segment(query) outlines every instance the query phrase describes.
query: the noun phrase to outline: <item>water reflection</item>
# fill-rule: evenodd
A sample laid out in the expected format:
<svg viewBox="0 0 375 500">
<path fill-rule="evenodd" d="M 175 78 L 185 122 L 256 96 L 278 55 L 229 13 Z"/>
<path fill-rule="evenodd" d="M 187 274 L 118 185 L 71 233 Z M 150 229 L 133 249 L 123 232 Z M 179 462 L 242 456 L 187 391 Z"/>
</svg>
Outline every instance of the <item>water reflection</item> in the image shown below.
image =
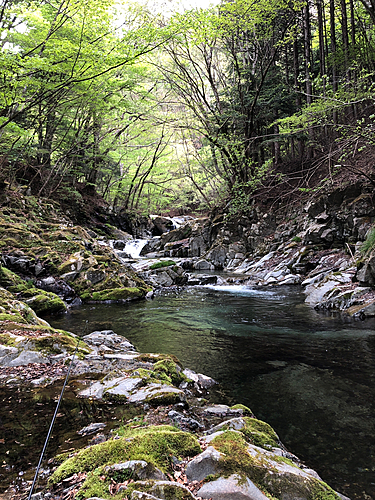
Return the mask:
<svg viewBox="0 0 375 500">
<path fill-rule="evenodd" d="M 169 292 L 152 300 L 123 305 L 87 305 L 53 322 L 55 326 L 82 334 L 86 318 L 90 320 L 90 330 L 110 329 L 129 338 L 141 352 L 164 352 L 175 354 L 186 366 L 211 376 L 221 383 L 223 397 L 229 402 L 239 402 L 251 407 L 255 414 L 272 425 L 289 448 L 316 469 L 328 483 L 354 499 L 375 498 L 375 383 L 375 346 L 374 321 L 358 322 L 343 318 L 319 314 L 305 305 L 301 296 L 295 288 L 273 290 L 259 289 L 203 287 Z"/>
</svg>

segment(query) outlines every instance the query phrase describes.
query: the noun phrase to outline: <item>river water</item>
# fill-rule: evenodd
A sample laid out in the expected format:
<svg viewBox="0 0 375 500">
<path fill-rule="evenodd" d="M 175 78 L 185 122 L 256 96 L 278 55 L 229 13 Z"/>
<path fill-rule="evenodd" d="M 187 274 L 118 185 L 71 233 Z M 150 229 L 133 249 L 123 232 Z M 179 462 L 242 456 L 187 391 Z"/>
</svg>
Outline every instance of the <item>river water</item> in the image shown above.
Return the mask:
<svg viewBox="0 0 375 500">
<path fill-rule="evenodd" d="M 213 377 L 221 384 L 219 392 L 215 397 L 221 402 L 246 404 L 257 416 L 273 426 L 286 446 L 312 467 L 333 487 L 354 499 L 375 499 L 375 321 L 360 322 L 315 312 L 303 303 L 303 296 L 297 288 L 255 289 L 240 286 L 196 287 L 165 292 L 152 300 L 120 305 L 86 305 L 52 322 L 54 326 L 82 334 L 85 322 L 89 320 L 89 331 L 110 329 L 127 337 L 139 351 L 169 353 L 176 355 L 185 366 Z"/>
<path fill-rule="evenodd" d="M 111 329 L 129 339 L 140 352 L 170 353 L 176 355 L 185 366 L 213 377 L 221 384 L 215 396 L 217 402 L 246 404 L 259 417 L 272 425 L 287 448 L 316 470 L 328 484 L 353 499 L 370 500 L 375 498 L 375 320 L 355 321 L 316 312 L 304 304 L 302 292 L 296 287 L 272 289 L 247 288 L 242 286 L 193 287 L 165 292 L 151 300 L 120 304 L 87 304 L 60 317 L 47 318 L 53 326 L 82 334 L 88 319 L 89 331 Z M 0 443 L 0 480 L 8 481 L 7 464 L 13 464 L 9 474 L 18 474 L 18 470 L 35 466 L 46 434 L 55 403 L 44 391 L 35 391 L 25 404 L 24 393 L 1 391 L 0 426 L 5 432 L 5 445 Z M 75 402 L 73 381 L 63 401 L 47 457 L 79 444 L 76 431 L 91 421 L 117 421 L 124 409 L 91 405 L 82 400 Z"/>
</svg>

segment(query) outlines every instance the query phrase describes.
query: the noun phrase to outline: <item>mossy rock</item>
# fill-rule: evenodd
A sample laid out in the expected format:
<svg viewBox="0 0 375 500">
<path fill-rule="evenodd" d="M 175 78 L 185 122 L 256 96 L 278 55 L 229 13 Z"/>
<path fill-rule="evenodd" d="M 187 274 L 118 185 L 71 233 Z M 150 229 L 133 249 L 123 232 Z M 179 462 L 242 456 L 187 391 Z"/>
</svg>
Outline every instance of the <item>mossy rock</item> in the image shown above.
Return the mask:
<svg viewBox="0 0 375 500">
<path fill-rule="evenodd" d="M 278 437 L 276 433 L 272 427 L 267 423 L 257 419 L 248 417 L 245 417 L 245 427 L 241 431 L 247 440 L 251 443 L 255 445 L 263 448 L 268 449 L 279 446 L 280 442 Z"/>
<path fill-rule="evenodd" d="M 247 477 L 260 489 L 271 498 L 299 498 L 309 500 L 339 500 L 339 496 L 328 485 L 305 472 L 289 460 L 268 452 L 262 452 L 259 447 L 250 450 L 246 440 L 241 432 L 231 431 L 226 431 L 212 439 L 211 443 L 222 455 L 218 464 L 221 477 L 228 477 L 235 473 L 245 481 Z"/>
<path fill-rule="evenodd" d="M 164 359 L 156 362 L 153 368 L 153 372 L 160 380 L 164 380 L 169 383 L 171 383 L 178 387 L 180 383 L 187 380 L 187 378 L 182 372 L 181 368 L 178 363 L 177 363 L 169 357 Z"/>
<path fill-rule="evenodd" d="M 16 274 L 5 267 L 0 265 L 0 286 L 5 288 L 15 293 L 19 292 L 22 288 L 27 288 L 27 282 L 21 278 Z"/>
<path fill-rule="evenodd" d="M 144 297 L 145 294 L 144 291 L 138 288 L 122 288 L 106 289 L 92 292 L 88 298 L 87 293 L 81 295 L 81 298 L 87 299 L 90 298 L 95 301 L 108 301 L 106 300 L 115 301 L 125 301 Z"/>
<path fill-rule="evenodd" d="M 46 326 L 46 322 L 40 319 L 32 308 L 23 302 L 16 299 L 12 293 L 0 287 L 0 321 L 7 322 L 6 328 L 10 330 L 16 329 L 17 327 L 29 325 Z"/>
<path fill-rule="evenodd" d="M 38 293 L 24 301 L 38 314 L 54 314 L 62 312 L 66 312 L 67 308 L 63 300 L 55 294 L 51 292 L 47 292 L 40 290 L 34 289 Z"/>
<path fill-rule="evenodd" d="M 133 429 L 127 427 L 120 429 L 121 439 L 110 440 L 80 451 L 74 456 L 62 463 L 53 474 L 49 481 L 50 485 L 58 483 L 75 473 L 95 471 L 86 479 L 78 496 L 85 498 L 96 496 L 101 489 L 95 479 L 95 472 L 101 467 L 130 460 L 144 460 L 165 472 L 172 472 L 172 457 L 182 458 L 195 455 L 201 452 L 198 441 L 193 435 L 170 426 L 150 426 L 145 428 Z M 106 497 L 109 498 L 108 488 Z"/>
<path fill-rule="evenodd" d="M 5 267 L 0 267 L 0 285 L 6 288 L 11 292 L 19 294 L 19 297 L 23 300 L 38 314 L 51 314 L 66 311 L 66 304 L 56 294 L 38 289 L 33 286 L 32 281 L 26 281 Z"/>
<path fill-rule="evenodd" d="M 40 351 L 46 354 L 51 355 L 65 353 L 72 354 L 78 346 L 78 356 L 81 357 L 84 355 L 89 354 L 91 350 L 86 343 L 80 340 L 78 344 L 79 339 L 62 330 L 52 330 L 50 333 L 35 339 L 33 337 L 32 342 L 35 350 Z"/>
<path fill-rule="evenodd" d="M 165 260 L 167 261 L 163 261 L 157 262 L 149 266 L 149 270 L 153 270 L 166 267 L 175 266 L 176 264 L 177 263 L 171 260 Z"/>
<path fill-rule="evenodd" d="M 245 477 L 249 477 L 254 483 L 259 484 L 262 482 L 265 474 L 265 470 L 261 462 L 256 458 L 251 456 L 248 452 L 248 445 L 243 435 L 239 432 L 227 430 L 213 439 L 211 443 L 222 455 L 219 461 L 219 468 L 224 477 L 228 477 L 232 474 L 239 474 Z"/>
<path fill-rule="evenodd" d="M 251 409 L 244 405 L 240 404 L 236 404 L 231 407 L 232 410 L 242 410 L 244 416 L 248 416 L 253 417 L 253 413 L 252 413 Z"/>
<path fill-rule="evenodd" d="M 23 337 L 11 334 L 12 333 L 6 332 L 8 333 L 0 333 L 0 344 L 5 346 L 12 347 L 16 347 L 19 343 L 22 338 L 23 341 Z"/>
</svg>

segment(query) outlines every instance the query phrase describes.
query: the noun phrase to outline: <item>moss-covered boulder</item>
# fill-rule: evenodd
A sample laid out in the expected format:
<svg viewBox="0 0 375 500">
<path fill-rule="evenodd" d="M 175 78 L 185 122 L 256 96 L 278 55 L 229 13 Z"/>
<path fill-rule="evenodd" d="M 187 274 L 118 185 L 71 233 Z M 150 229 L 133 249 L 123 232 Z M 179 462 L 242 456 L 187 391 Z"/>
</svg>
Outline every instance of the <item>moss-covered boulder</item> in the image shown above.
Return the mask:
<svg viewBox="0 0 375 500">
<path fill-rule="evenodd" d="M 283 456 L 277 448 L 268 451 L 253 444 L 253 429 L 269 436 L 276 435 L 266 423 L 247 418 L 246 425 L 241 431 L 229 430 L 219 432 L 209 444 L 220 454 L 216 466 L 217 474 L 213 481 L 206 484 L 196 493 L 199 497 L 206 498 L 219 499 L 218 493 L 224 495 L 226 491 L 232 491 L 236 489 L 238 496 L 246 498 L 251 489 L 256 498 L 274 498 L 278 499 L 289 498 L 297 498 L 301 500 L 340 500 L 339 495 L 327 485 L 313 474 L 300 468 L 298 464 Z"/>
<path fill-rule="evenodd" d="M 66 311 L 66 305 L 62 299 L 54 293 L 35 288 L 32 280 L 25 280 L 21 278 L 15 273 L 4 267 L 0 267 L 0 286 L 7 288 L 11 292 L 16 293 L 18 298 L 24 302 L 37 314 L 52 314 Z"/>
<path fill-rule="evenodd" d="M 80 451 L 74 456 L 62 463 L 53 474 L 49 481 L 50 485 L 56 484 L 75 473 L 84 472 L 88 473 L 86 481 L 82 485 L 79 495 L 82 498 L 98 497 L 105 498 L 112 498 L 109 488 L 113 478 L 111 465 L 131 460 L 142 460 L 165 473 L 173 473 L 173 460 L 195 455 L 201 451 L 198 441 L 192 434 L 180 431 L 172 426 L 151 426 L 134 430 L 130 426 L 119 429 L 120 438 L 111 440 Z M 122 498 L 127 494 L 123 490 L 118 498 Z"/>
<path fill-rule="evenodd" d="M 0 366 L 15 366 L 24 365 L 30 363 L 43 363 L 50 362 L 52 357 L 61 354 L 71 355 L 75 350 L 77 345 L 77 337 L 70 333 L 52 328 L 47 322 L 39 318 L 33 309 L 27 304 L 19 300 L 10 292 L 0 287 Z M 81 340 L 78 352 L 79 355 L 87 354 L 92 350 Z"/>
<path fill-rule="evenodd" d="M 184 391 L 178 388 L 179 383 L 186 378 L 183 374 L 179 365 L 168 356 L 163 356 L 161 360 L 157 361 L 151 369 L 137 367 L 137 368 L 129 370 L 124 376 L 106 376 L 102 381 L 96 381 L 89 387 L 79 392 L 79 397 L 92 399 L 109 401 L 119 403 L 132 403 L 136 404 L 145 403 L 156 406 L 166 404 L 179 403 L 186 400 Z M 122 355 L 123 359 L 135 360 L 140 364 L 143 356 L 133 352 L 129 352 Z"/>
</svg>

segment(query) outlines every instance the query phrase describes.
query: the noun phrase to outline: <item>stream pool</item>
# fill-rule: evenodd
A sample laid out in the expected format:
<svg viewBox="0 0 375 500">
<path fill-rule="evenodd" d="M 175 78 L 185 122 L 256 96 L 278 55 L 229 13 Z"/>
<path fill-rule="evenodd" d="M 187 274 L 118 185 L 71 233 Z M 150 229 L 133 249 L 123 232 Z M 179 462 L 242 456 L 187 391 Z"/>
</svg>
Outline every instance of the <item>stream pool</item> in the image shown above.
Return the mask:
<svg viewBox="0 0 375 500">
<path fill-rule="evenodd" d="M 247 288 L 243 286 L 212 287 L 193 287 L 165 292 L 152 300 L 121 304 L 88 304 L 58 318 L 47 318 L 53 326 L 82 334 L 88 319 L 89 331 L 110 329 L 128 338 L 140 352 L 170 353 L 176 355 L 186 367 L 213 377 L 220 383 L 220 389 L 216 395 L 217 401 L 230 404 L 241 403 L 250 407 L 257 416 L 273 426 L 287 448 L 316 470 L 327 483 L 352 499 L 375 500 L 375 320 L 361 322 L 315 312 L 303 302 L 304 297 L 296 287 L 272 289 Z"/>
</svg>

